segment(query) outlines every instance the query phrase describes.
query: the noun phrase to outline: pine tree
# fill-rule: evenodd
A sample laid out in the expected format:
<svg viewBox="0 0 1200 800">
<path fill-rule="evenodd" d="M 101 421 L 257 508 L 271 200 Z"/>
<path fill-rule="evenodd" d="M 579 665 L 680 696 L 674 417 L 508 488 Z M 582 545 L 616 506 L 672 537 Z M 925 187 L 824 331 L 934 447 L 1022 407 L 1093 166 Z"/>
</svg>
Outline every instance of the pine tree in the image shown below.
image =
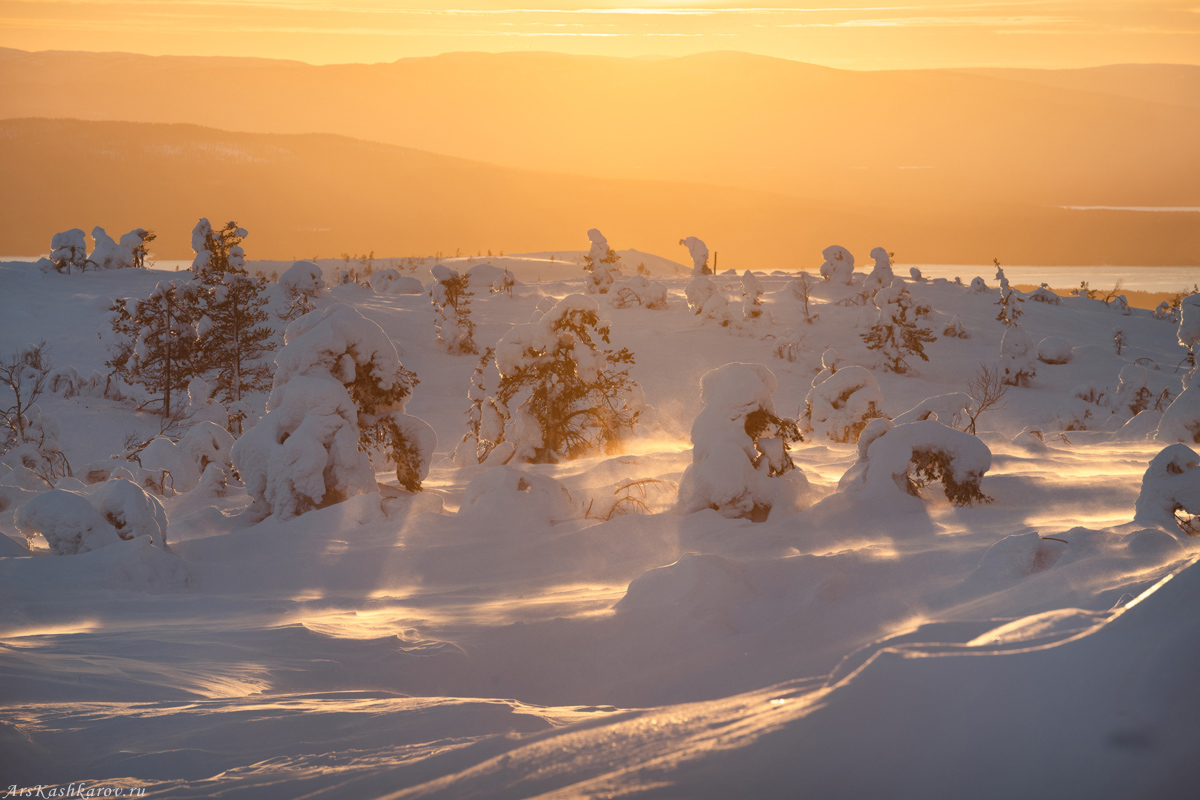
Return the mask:
<svg viewBox="0 0 1200 800">
<path fill-rule="evenodd" d="M 994 259 L 994 263 L 997 268 L 996 278 L 1000 283 L 1000 297 L 996 304 L 1000 306 L 996 319 L 1007 326 L 1014 326 L 1019 325 L 1017 321 L 1023 312 L 1019 304 L 1025 301 L 1014 294 L 1009 282 L 1005 275 L 998 259 Z"/>
<path fill-rule="evenodd" d="M 436 280 L 429 293 L 437 315 L 435 324 L 439 342 L 443 343 L 452 354 L 474 354 L 478 351 L 472 336 L 476 325 L 470 318 L 470 305 L 473 294 L 469 287 L 469 275 L 459 273 L 442 265 L 435 265 L 431 271 Z"/>
<path fill-rule="evenodd" d="M 267 357 L 275 348 L 273 327 L 264 323 L 269 319 L 265 280 L 242 273 L 228 272 L 223 275 L 212 273 L 218 278 L 210 284 L 202 299 L 204 316 L 200 331 L 203 339 L 202 358 L 204 372 L 216 372 L 216 385 L 226 403 L 240 404 L 246 392 L 267 391 L 271 386 L 272 365 Z M 234 423 L 234 433 L 240 434 L 240 419 Z"/>
<path fill-rule="evenodd" d="M 219 230 L 214 230 L 207 218 L 201 218 L 193 230 L 191 243 L 196 255 L 193 261 L 192 271 L 198 278 L 211 273 L 222 274 L 228 272 L 244 272 L 244 251 L 240 243 L 248 234 L 246 230 L 237 226 L 236 222 L 231 221 Z"/>
<path fill-rule="evenodd" d="M 201 312 L 202 287 L 195 282 L 163 281 L 146 299 L 116 301 L 110 309 L 112 327 L 118 338 L 113 356 L 107 363 L 116 373 L 132 384 L 140 384 L 159 399 L 164 417 L 170 418 L 172 394 L 186 389 L 188 382 L 202 371 L 203 363 L 197 325 Z"/>
<path fill-rule="evenodd" d="M 868 349 L 879 350 L 885 358 L 884 368 L 895 373 L 906 373 L 910 368 L 905 359 L 906 355 L 916 355 L 924 361 L 930 360 L 923 350 L 923 344 L 937 340 L 929 328 L 918 328 L 916 318 L 923 313 L 928 313 L 928 307 L 916 304 L 908 291 L 901 282 L 894 282 L 892 286 L 879 291 L 875 299 L 879 312 L 877 323 L 861 336 Z"/>
</svg>

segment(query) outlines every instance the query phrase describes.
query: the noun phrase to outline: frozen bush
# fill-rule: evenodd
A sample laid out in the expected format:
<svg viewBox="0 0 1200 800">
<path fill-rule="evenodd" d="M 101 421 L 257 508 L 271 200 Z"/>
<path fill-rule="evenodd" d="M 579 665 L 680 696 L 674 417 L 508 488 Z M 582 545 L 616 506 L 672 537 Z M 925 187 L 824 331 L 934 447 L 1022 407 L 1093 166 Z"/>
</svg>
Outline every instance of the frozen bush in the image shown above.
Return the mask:
<svg viewBox="0 0 1200 800">
<path fill-rule="evenodd" d="M 920 488 L 939 480 L 947 498 L 956 506 L 971 505 L 976 502 L 991 502 L 980 490 L 981 479 L 991 467 L 990 449 L 977 437 L 951 428 L 938 421 L 928 420 L 897 425 L 885 420 L 876 420 L 865 430 L 859 440 L 859 460 L 843 476 L 839 483 L 839 490 L 862 495 L 862 501 L 879 511 L 888 508 L 905 495 L 920 496 Z"/>
<path fill-rule="evenodd" d="M 1190 444 L 1200 444 L 1200 371 L 1193 371 L 1183 389 L 1166 410 L 1158 425 L 1155 438 L 1161 442 L 1184 442 Z"/>
<path fill-rule="evenodd" d="M 652 281 L 641 275 L 634 275 L 615 282 L 610 293 L 610 304 L 616 308 L 623 308 L 639 306 L 649 309 L 662 309 L 667 307 L 667 287 L 659 281 Z"/>
<path fill-rule="evenodd" d="M 494 357 L 495 348 L 487 348 L 480 359 L 472 376 L 468 397 L 471 402 L 467 412 L 468 430 L 453 453 L 452 459 L 457 466 L 486 462 L 497 446 L 504 442 L 505 420 L 504 414 L 494 397 L 490 396 L 485 384 L 485 370 Z"/>
<path fill-rule="evenodd" d="M 1036 357 L 1037 353 L 1032 337 L 1023 329 L 1014 325 L 1006 329 L 1002 339 L 1000 361 L 1003 372 L 1004 384 L 1016 386 L 1028 386 L 1030 378 L 1036 376 Z"/>
<path fill-rule="evenodd" d="M 132 268 L 134 264 L 134 252 L 113 240 L 101 226 L 93 227 L 92 235 L 94 242 L 94 248 L 89 260 L 93 263 L 94 268 L 105 270 L 123 268 Z"/>
<path fill-rule="evenodd" d="M 188 492 L 196 486 L 201 476 L 201 469 L 193 461 L 191 455 L 165 436 L 159 436 L 152 440 L 138 455 L 141 467 L 153 476 L 154 486 L 172 490 L 178 493 Z"/>
<path fill-rule="evenodd" d="M 710 298 L 719 293 L 717 286 L 710 278 L 702 275 L 692 279 L 685 287 L 685 296 L 689 307 L 694 314 L 701 314 L 705 305 Z"/>
<path fill-rule="evenodd" d="M 607 240 L 599 230 L 594 228 L 586 232 L 591 243 L 589 252 L 584 258 L 585 280 L 585 290 L 587 294 L 607 294 L 617 278 L 621 277 L 619 266 L 620 258 L 609 246 Z"/>
<path fill-rule="evenodd" d="M 558 302 L 537 322 L 516 326 L 497 343 L 495 361 L 501 377 L 496 397 L 510 423 L 505 437 L 518 448 L 517 459 L 543 462 L 576 457 L 598 449 L 613 452 L 638 419 L 644 404 L 639 386 L 629 377 L 627 366 L 634 363 L 633 354 L 626 348 L 615 351 L 601 347 L 609 342 L 609 325 L 600 319 L 598 303 L 583 295 L 571 295 Z"/>
<path fill-rule="evenodd" d="M 844 443 L 857 441 L 861 432 L 872 419 L 885 416 L 882 411 L 882 395 L 879 385 L 869 370 L 859 366 L 850 366 L 832 371 L 828 368 L 816 377 L 805 401 L 805 411 L 799 422 L 801 430 L 814 436 Z M 828 362 L 833 365 L 836 352 Z M 827 355 L 834 351 L 826 350 Z"/>
<path fill-rule="evenodd" d="M 1073 388 L 1058 405 L 1053 422 L 1056 427 L 1064 431 L 1093 430 L 1106 425 L 1112 416 L 1111 399 L 1106 390 L 1093 384 L 1082 384 Z"/>
<path fill-rule="evenodd" d="M 400 486 L 416 492 L 426 474 L 437 437 L 426 423 L 403 412 L 416 377 L 401 365 L 393 343 L 379 326 L 348 306 L 338 305 L 302 317 L 287 327 L 285 347 L 276 356 L 277 367 L 265 417 L 233 446 L 232 458 L 254 503 L 254 514 L 288 518 L 347 499 L 354 495 L 378 491 L 369 453 L 393 465 Z"/>
<path fill-rule="evenodd" d="M 847 285 L 852 283 L 854 264 L 854 258 L 850 252 L 841 246 L 834 245 L 824 249 L 822 253 L 825 260 L 821 266 L 819 272 L 824 281 Z"/>
<path fill-rule="evenodd" d="M 19 531 L 29 540 L 39 533 L 45 538 L 51 551 L 57 555 L 69 555 L 88 552 L 119 542 L 120 538 L 116 530 L 84 496 L 74 492 L 56 489 L 39 494 L 20 507 L 16 514 L 16 524 Z"/>
<path fill-rule="evenodd" d="M 1126 316 L 1131 315 L 1131 310 L 1125 295 L 1116 295 L 1106 304 L 1112 309 Z"/>
<path fill-rule="evenodd" d="M 1073 346 L 1066 338 L 1052 336 L 1043 338 L 1037 345 L 1037 357 L 1039 361 L 1049 364 L 1065 364 L 1071 360 L 1073 353 Z"/>
<path fill-rule="evenodd" d="M 220 229 L 214 229 L 207 218 L 201 218 L 193 230 L 191 238 L 191 245 L 195 255 L 191 270 L 197 277 L 235 273 L 245 273 L 245 253 L 240 244 L 249 233 L 232 221 L 228 222 Z"/>
<path fill-rule="evenodd" d="M 475 325 L 470 318 L 470 305 L 473 294 L 469 287 L 469 277 L 438 263 L 431 270 L 434 280 L 430 290 L 430 297 L 436 313 L 435 326 L 438 340 L 452 354 L 474 354 L 478 352 L 473 337 Z"/>
<path fill-rule="evenodd" d="M 216 464 L 232 470 L 232 459 L 231 452 L 235 441 L 232 435 L 222 426 L 210 421 L 204 421 L 191 426 L 179 441 L 177 446 L 191 459 L 198 472 L 202 474 L 210 464 Z"/>
<path fill-rule="evenodd" d="M 998 260 L 994 260 L 997 268 L 996 278 L 1000 284 L 1000 295 L 997 301 L 999 308 L 996 319 L 1007 326 L 1017 326 L 1019 317 L 1023 314 L 1020 304 L 1025 301 L 1011 286 Z"/>
<path fill-rule="evenodd" d="M 804 336 L 796 333 L 793 328 L 788 328 L 776 340 L 772 353 L 776 357 L 789 362 L 794 362 L 798 360 L 803 352 L 802 344 Z"/>
<path fill-rule="evenodd" d="M 969 339 L 970 335 L 965 329 L 959 315 L 955 315 L 943 326 L 943 335 L 952 338 L 965 339 Z"/>
<path fill-rule="evenodd" d="M 913 281 L 918 282 L 923 282 L 924 280 L 922 273 L 920 269 L 914 266 L 910 268 L 910 276 Z"/>
<path fill-rule="evenodd" d="M 1177 322 L 1177 310 L 1171 306 L 1168 302 L 1164 300 L 1152 311 L 1153 318 L 1157 320 L 1164 320 L 1173 322 Z"/>
<path fill-rule="evenodd" d="M 693 236 L 689 236 L 679 241 L 679 244 L 684 245 L 688 250 L 689 254 L 693 261 L 693 270 L 691 274 L 694 276 L 700 276 L 707 275 L 712 273 L 708 266 L 708 258 L 709 252 L 707 247 L 703 241 Z"/>
<path fill-rule="evenodd" d="M 1135 416 L 1148 408 L 1152 395 L 1149 385 L 1150 373 L 1146 368 L 1136 364 L 1130 364 L 1123 367 L 1119 374 L 1118 385 L 1114 398 L 1114 408 L 1126 419 Z"/>
<path fill-rule="evenodd" d="M 166 538 L 168 522 L 166 512 L 160 501 L 129 480 L 118 479 L 104 482 L 94 491 L 88 499 L 92 505 L 115 530 L 119 538 L 128 540 L 140 536 L 149 536 L 156 546 L 163 549 L 168 549 Z"/>
<path fill-rule="evenodd" d="M 1155 525 L 1174 532 L 1182 526 L 1175 513 L 1182 511 L 1189 515 L 1200 515 L 1200 456 L 1185 444 L 1175 443 L 1164 448 L 1150 462 L 1143 476 L 1140 493 L 1136 501 L 1134 522 L 1140 524 Z"/>
<path fill-rule="evenodd" d="M 1053 305 L 1061 305 L 1062 301 L 1061 297 L 1052 291 L 1046 284 L 1042 284 L 1040 287 L 1028 295 L 1028 299 L 1032 301 Z"/>
<path fill-rule="evenodd" d="M 229 414 L 225 407 L 213 399 L 211 386 L 205 381 L 199 378 L 195 378 L 188 383 L 188 397 L 187 414 L 188 420 L 198 423 L 203 422 L 210 422 L 225 427 L 229 422 Z"/>
<path fill-rule="evenodd" d="M 801 272 L 798 277 L 788 283 L 783 290 L 789 292 L 801 302 L 801 307 L 805 322 L 810 324 L 814 323 L 819 319 L 819 315 L 811 312 L 809 307 L 812 290 L 815 285 L 807 272 Z"/>
<path fill-rule="evenodd" d="M 930 329 L 917 327 L 917 318 L 929 311 L 928 307 L 917 303 L 902 283 L 896 282 L 891 286 L 878 292 L 874 297 L 878 311 L 875 324 L 861 337 L 868 348 L 879 352 L 884 360 L 884 369 L 901 374 L 908 372 L 911 368 L 906 361 L 906 356 L 915 355 L 924 361 L 930 360 L 924 352 L 923 345 L 937 340 Z"/>
<path fill-rule="evenodd" d="M 70 274 L 73 269 L 81 272 L 85 270 L 88 261 L 85 232 L 77 227 L 66 231 L 54 234 L 51 241 L 50 266 L 56 271 Z"/>
<path fill-rule="evenodd" d="M 459 514 L 465 518 L 477 520 L 480 525 L 492 531 L 524 532 L 545 527 L 582 516 L 582 512 L 563 485 L 549 476 L 525 472 L 509 466 L 498 466 L 486 470 L 465 487 Z M 501 520 L 505 521 L 503 525 L 496 524 Z"/>
<path fill-rule="evenodd" d="M 876 247 L 870 252 L 870 256 L 874 261 L 874 266 L 866 280 L 865 287 L 872 291 L 877 291 L 891 285 L 894 279 L 890 256 L 888 252 L 882 247 Z"/>
<path fill-rule="evenodd" d="M 279 284 L 283 292 L 285 309 L 279 316 L 284 319 L 293 319 L 314 309 L 314 300 L 326 294 L 326 284 L 322 276 L 322 270 L 318 265 L 310 261 L 297 261 L 279 277 Z"/>
<path fill-rule="evenodd" d="M 988 291 L 988 286 L 986 281 L 981 276 L 977 276 L 970 282 L 970 291 L 977 293 L 982 293 Z"/>
<path fill-rule="evenodd" d="M 701 380 L 701 399 L 704 406 L 692 425 L 693 457 L 680 482 L 679 507 L 684 514 L 710 508 L 729 518 L 748 518 L 757 521 L 765 520 L 773 507 L 796 510 L 808 487 L 808 480 L 794 465 L 788 453 L 788 444 L 802 438 L 794 422 L 776 416 L 772 396 L 777 386 L 776 378 L 766 366 L 758 364 L 731 363 L 706 373 Z"/>
<path fill-rule="evenodd" d="M 746 270 L 742 277 L 742 285 L 743 305 L 742 303 L 743 320 L 747 321 L 759 319 L 763 316 L 764 311 L 761 298 L 762 288 L 760 283 L 750 270 Z"/>
<path fill-rule="evenodd" d="M 383 294 L 424 294 L 424 288 L 419 280 L 411 276 L 405 276 L 395 269 L 385 268 L 372 273 L 369 279 L 369 284 L 375 292 Z"/>
</svg>

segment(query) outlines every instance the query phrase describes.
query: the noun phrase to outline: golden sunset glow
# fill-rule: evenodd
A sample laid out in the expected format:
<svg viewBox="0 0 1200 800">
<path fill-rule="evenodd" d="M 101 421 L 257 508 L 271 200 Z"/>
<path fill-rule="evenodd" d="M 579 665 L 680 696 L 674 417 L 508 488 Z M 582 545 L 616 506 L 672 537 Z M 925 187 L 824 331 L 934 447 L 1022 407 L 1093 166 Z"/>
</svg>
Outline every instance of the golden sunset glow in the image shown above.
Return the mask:
<svg viewBox="0 0 1200 800">
<path fill-rule="evenodd" d="M 715 50 L 735 50 L 853 69 L 895 69 L 961 66 L 1077 67 L 1126 62 L 1200 63 L 1200 9 L 1195 0 L 1021 0 L 980 2 L 936 0 L 834 0 L 823 2 L 656 2 L 523 2 L 512 8 L 495 1 L 265 0 L 5 0 L 0 3 L 0 46 L 29 50 L 121 51 L 159 55 L 248 56 L 289 59 L 317 64 L 379 62 L 446 52 L 535 50 L 620 56 L 675 56 Z"/>
</svg>

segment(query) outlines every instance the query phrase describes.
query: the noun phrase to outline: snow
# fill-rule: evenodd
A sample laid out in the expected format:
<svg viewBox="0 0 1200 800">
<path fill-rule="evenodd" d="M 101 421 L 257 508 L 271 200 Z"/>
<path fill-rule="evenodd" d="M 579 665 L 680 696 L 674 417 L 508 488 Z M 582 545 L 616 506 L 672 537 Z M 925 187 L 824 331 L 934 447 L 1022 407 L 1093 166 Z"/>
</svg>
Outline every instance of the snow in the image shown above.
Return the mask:
<svg viewBox="0 0 1200 800">
<path fill-rule="evenodd" d="M 840 284 L 850 285 L 852 279 L 854 264 L 854 257 L 847 249 L 838 245 L 832 245 L 821 252 L 825 260 L 820 267 L 819 273 L 824 280 Z"/>
<path fill-rule="evenodd" d="M 654 274 L 624 277 L 608 295 L 585 297 L 581 251 L 442 261 L 461 274 L 485 262 L 520 279 L 512 295 L 477 289 L 472 312 L 480 348 L 499 345 L 483 382 L 548 345 L 560 313 L 591 311 L 609 319 L 612 348 L 629 347 L 637 361 L 629 367 L 657 421 L 637 426 L 620 451 L 533 465 L 512 458 L 539 431 L 519 414 L 487 418 L 488 434 L 506 436 L 486 464 L 450 460 L 465 430 L 474 358 L 455 357 L 438 345 L 428 296 L 354 287 L 320 290 L 322 262 L 297 270 L 316 311 L 292 321 L 272 392 L 247 399 L 267 414 L 232 446 L 208 386 L 189 390 L 188 419 L 171 430 L 106 381 L 106 312 L 113 298 L 144 298 L 172 274 L 152 269 L 43 273 L 33 264 L 0 263 L 0 357 L 45 338 L 55 369 L 35 410 L 53 420 L 76 477 L 55 484 L 0 464 L 0 748 L 5 784 L 138 784 L 154 797 L 592 796 L 751 797 L 1185 797 L 1200 779 L 1194 756 L 1200 579 L 1192 515 L 1199 514 L 1196 391 L 1176 320 L 1073 297 L 1024 303 L 1018 329 L 997 322 L 996 290 L 892 276 L 932 310 L 920 323 L 938 333 L 916 375 L 883 371 L 860 337 L 871 262 L 845 285 L 813 281 L 809 323 L 786 275 L 754 269 L 763 315 L 750 325 L 739 302 L 722 326 L 689 308 L 686 276 L 664 259 L 638 254 Z M 423 492 L 409 493 L 359 449 L 359 411 L 344 379 L 366 374 L 388 386 L 401 363 L 420 377 L 410 396 L 382 409 L 422 451 Z M 971 373 L 1016 352 L 1017 329 L 1037 370 L 978 420 L 978 438 L 954 429 Z M 952 482 L 977 484 L 989 501 L 957 506 L 936 480 L 908 492 L 913 462 L 923 452 L 940 452 Z M 747 417 L 758 409 L 798 421 L 803 441 L 747 433 Z M 744 297 L 739 274 L 703 277 L 717 308 Z M 666 307 L 614 302 L 618 289 L 658 283 Z M 176 492 L 146 489 L 150 466 L 171 465 Z M 127 433 L 151 443 L 138 466 L 120 459 Z M 1064 401 L 1090 412 L 1087 429 L 1065 431 Z M 1069 343 L 1064 364 L 1037 360 L 1053 338 Z M 429 282 L 431 259 L 399 276 Z M 281 288 L 272 292 L 272 324 L 288 306 Z M 940 335 L 955 317 L 971 338 Z M 1114 325 L 1128 336 L 1120 356 L 1111 343 Z"/>
</svg>

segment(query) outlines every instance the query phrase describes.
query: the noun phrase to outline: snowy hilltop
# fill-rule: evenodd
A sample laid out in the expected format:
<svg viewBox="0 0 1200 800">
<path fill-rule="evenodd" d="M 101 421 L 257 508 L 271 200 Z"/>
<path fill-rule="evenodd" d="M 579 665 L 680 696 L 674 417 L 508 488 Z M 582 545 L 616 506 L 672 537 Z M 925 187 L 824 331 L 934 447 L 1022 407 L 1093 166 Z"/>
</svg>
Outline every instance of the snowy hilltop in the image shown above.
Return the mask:
<svg viewBox="0 0 1200 800">
<path fill-rule="evenodd" d="M 1192 749 L 1200 700 L 1191 685 L 1200 633 L 1191 610 L 1200 596 L 1200 368 L 1200 294 L 1183 293 L 1151 312 L 1112 297 L 1017 290 L 1000 265 L 951 281 L 896 267 L 884 246 L 860 260 L 839 244 L 811 254 L 802 272 L 713 271 L 704 242 L 686 238 L 691 267 L 613 246 L 597 228 L 580 235 L 590 250 L 516 256 L 253 262 L 252 231 L 199 221 L 190 271 L 146 269 L 147 231 L 56 234 L 46 260 L 0 263 L 0 650 L 4 784 L 141 786 L 156 797 L 533 797 L 1178 797 L 1199 779 Z"/>
</svg>

